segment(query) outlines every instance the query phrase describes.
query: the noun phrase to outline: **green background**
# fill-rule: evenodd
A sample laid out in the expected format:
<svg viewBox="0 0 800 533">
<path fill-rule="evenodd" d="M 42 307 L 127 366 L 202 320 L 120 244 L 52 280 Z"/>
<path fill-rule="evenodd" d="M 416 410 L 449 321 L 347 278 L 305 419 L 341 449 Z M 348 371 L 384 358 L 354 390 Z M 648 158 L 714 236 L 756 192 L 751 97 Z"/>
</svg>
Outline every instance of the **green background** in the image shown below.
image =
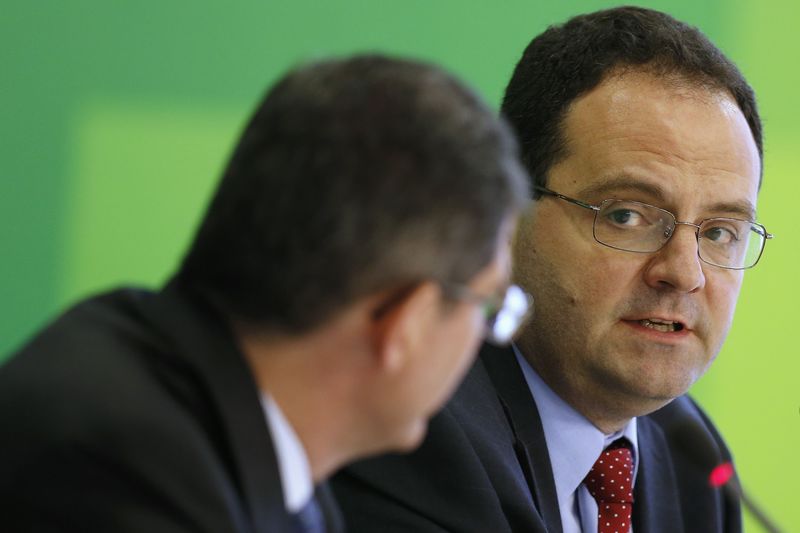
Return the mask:
<svg viewBox="0 0 800 533">
<path fill-rule="evenodd" d="M 436 61 L 472 83 L 495 107 L 521 51 L 535 34 L 571 15 L 612 5 L 608 2 L 503 1 L 489 2 L 410 0 L 387 2 L 350 0 L 338 2 L 112 2 L 76 1 L 3 2 L 0 12 L 0 135 L 0 310 L 0 359 L 12 351 L 34 331 L 76 298 L 125 282 L 159 286 L 177 264 L 243 122 L 268 85 L 292 65 L 311 59 L 360 51 L 386 51 Z M 800 431 L 800 399 L 798 351 L 794 339 L 800 293 L 794 275 L 800 262 L 797 230 L 788 218 L 796 215 L 800 107 L 797 103 L 800 8 L 795 2 L 679 1 L 647 3 L 700 27 L 740 66 L 759 96 L 766 134 L 765 178 L 759 205 L 760 219 L 777 238 L 769 243 L 761 265 L 746 275 L 734 328 L 716 364 L 693 390 L 729 440 L 746 486 L 788 530 L 800 528 L 800 505 L 796 504 Z"/>
</svg>

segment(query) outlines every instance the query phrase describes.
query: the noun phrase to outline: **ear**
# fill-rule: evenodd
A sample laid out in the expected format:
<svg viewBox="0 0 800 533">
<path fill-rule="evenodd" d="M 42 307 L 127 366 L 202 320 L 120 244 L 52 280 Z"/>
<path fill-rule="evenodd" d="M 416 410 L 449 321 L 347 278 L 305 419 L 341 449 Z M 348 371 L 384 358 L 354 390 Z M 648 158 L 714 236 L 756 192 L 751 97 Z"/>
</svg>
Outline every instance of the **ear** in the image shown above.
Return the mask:
<svg viewBox="0 0 800 533">
<path fill-rule="evenodd" d="M 373 347 L 376 360 L 381 369 L 394 374 L 404 368 L 411 358 L 422 352 L 420 348 L 424 344 L 430 330 L 438 326 L 437 319 L 441 311 L 442 292 L 440 286 L 433 282 L 424 282 L 394 294 L 389 299 L 389 303 L 382 306 L 380 312 L 375 314 L 373 325 Z"/>
</svg>

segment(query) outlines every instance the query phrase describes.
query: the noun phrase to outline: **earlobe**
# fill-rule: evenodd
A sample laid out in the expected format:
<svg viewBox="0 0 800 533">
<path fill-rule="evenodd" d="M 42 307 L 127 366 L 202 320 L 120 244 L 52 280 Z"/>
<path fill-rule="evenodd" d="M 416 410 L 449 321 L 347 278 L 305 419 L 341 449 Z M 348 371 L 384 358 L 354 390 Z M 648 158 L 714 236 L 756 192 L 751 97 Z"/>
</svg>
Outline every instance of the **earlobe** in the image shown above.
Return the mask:
<svg viewBox="0 0 800 533">
<path fill-rule="evenodd" d="M 397 372 L 406 366 L 407 362 L 419 352 L 429 329 L 435 326 L 434 319 L 439 309 L 441 290 L 437 283 L 423 282 L 403 291 L 401 296 L 393 298 L 390 306 L 384 306 L 380 313 L 374 315 L 372 327 L 372 342 L 376 363 L 384 370 L 391 373 Z"/>
</svg>

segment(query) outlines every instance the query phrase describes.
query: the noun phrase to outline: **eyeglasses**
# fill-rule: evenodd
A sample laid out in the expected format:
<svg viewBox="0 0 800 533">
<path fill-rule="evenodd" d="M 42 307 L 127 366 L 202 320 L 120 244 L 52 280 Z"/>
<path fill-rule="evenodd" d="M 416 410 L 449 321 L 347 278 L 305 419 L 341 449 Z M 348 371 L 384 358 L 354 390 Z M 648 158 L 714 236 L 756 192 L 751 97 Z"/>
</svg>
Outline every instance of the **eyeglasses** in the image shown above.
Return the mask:
<svg viewBox="0 0 800 533">
<path fill-rule="evenodd" d="M 477 294 L 467 286 L 447 283 L 441 283 L 446 295 L 452 298 L 464 301 L 471 301 L 481 305 L 486 321 L 486 340 L 498 345 L 504 345 L 510 343 L 520 328 L 533 314 L 533 298 L 517 285 L 510 285 L 501 292 L 488 296 Z"/>
<path fill-rule="evenodd" d="M 693 226 L 698 244 L 698 256 L 705 263 L 726 269 L 741 270 L 755 266 L 761 257 L 767 239 L 772 239 L 773 235 L 767 232 L 763 225 L 749 220 L 723 217 L 704 219 L 698 224 L 678 221 L 671 212 L 645 203 L 616 199 L 606 199 L 596 206 L 561 194 L 544 187 L 533 185 L 534 189 L 542 193 L 594 211 L 593 234 L 597 242 L 608 247 L 624 251 L 643 253 L 657 252 L 667 243 L 674 233 L 677 225 Z"/>
</svg>

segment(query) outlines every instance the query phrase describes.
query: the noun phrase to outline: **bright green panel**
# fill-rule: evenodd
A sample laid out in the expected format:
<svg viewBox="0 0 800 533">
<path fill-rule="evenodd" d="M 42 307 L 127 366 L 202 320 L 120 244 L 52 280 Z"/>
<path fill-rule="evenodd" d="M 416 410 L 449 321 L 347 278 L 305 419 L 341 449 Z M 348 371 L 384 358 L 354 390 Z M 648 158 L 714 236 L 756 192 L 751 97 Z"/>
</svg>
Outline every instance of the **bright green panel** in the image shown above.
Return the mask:
<svg viewBox="0 0 800 533">
<path fill-rule="evenodd" d="M 797 104 L 797 90 L 800 85 L 800 46 L 797 35 L 800 24 L 800 3 L 783 0 L 769 0 L 757 2 L 753 0 L 739 0 L 731 3 L 727 16 L 731 22 L 727 26 L 730 33 L 729 47 L 738 63 L 748 76 L 758 95 L 765 124 L 768 144 L 788 142 L 790 135 L 793 141 L 796 137 L 800 120 L 800 108 Z M 784 177 L 792 181 L 797 173 L 796 168 Z"/>
<path fill-rule="evenodd" d="M 75 138 L 76 163 L 71 178 L 72 187 L 66 201 L 65 243 L 59 299 L 65 303 L 94 291 L 123 283 L 137 282 L 157 286 L 170 274 L 185 249 L 192 230 L 217 179 L 242 119 L 237 113 L 206 106 L 193 108 L 174 105 L 120 102 L 90 105 L 78 115 Z"/>
<path fill-rule="evenodd" d="M 798 365 L 796 344 L 791 335 L 796 323 L 800 290 L 793 282 L 800 259 L 800 235 L 795 231 L 793 201 L 800 192 L 800 184 L 786 177 L 800 164 L 796 142 L 787 137 L 771 138 L 767 163 L 770 169 L 761 195 L 759 209 L 762 221 L 777 238 L 769 242 L 761 263 L 746 275 L 733 328 L 722 352 L 707 376 L 702 379 L 695 391 L 725 436 L 736 457 L 739 471 L 747 488 L 789 531 L 800 527 L 800 511 L 795 502 L 796 491 L 791 488 L 790 479 L 799 474 L 796 453 L 800 446 L 800 398 L 798 394 Z"/>
<path fill-rule="evenodd" d="M 800 462 L 795 455 L 800 446 L 800 361 L 793 333 L 798 315 L 797 304 L 800 300 L 800 289 L 794 281 L 800 264 L 800 235 L 796 228 L 796 200 L 800 195 L 800 183 L 794 178 L 800 165 L 798 120 L 800 116 L 795 94 L 800 78 L 797 68 L 800 48 L 796 43 L 796 28 L 800 20 L 800 7 L 795 3 L 778 1 L 756 2 L 740 0 L 730 3 L 721 27 L 719 42 L 737 63 L 756 91 L 765 128 L 765 171 L 758 209 L 761 220 L 777 238 L 769 242 L 762 263 L 746 274 L 733 329 L 718 360 L 696 388 L 696 393 L 716 421 L 734 452 L 743 481 L 754 497 L 789 531 L 800 530 L 800 512 L 791 480 L 800 475 Z M 748 531 L 760 531 L 748 517 Z"/>
</svg>

